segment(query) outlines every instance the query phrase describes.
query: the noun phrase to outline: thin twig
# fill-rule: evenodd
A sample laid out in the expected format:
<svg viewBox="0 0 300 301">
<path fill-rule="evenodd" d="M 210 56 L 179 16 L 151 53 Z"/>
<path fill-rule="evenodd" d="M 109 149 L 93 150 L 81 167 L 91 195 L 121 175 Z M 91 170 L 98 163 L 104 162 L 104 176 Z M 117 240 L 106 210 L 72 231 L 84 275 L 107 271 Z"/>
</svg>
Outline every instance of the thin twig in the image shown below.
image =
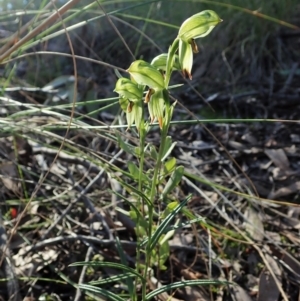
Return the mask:
<svg viewBox="0 0 300 301">
<path fill-rule="evenodd" d="M 86 273 L 86 271 L 88 267 L 87 265 L 83 266 L 79 279 L 75 297 L 74 296 L 74 301 L 79 301 L 81 297 L 82 293 L 80 287 L 79 289 L 80 285 L 81 284 L 85 281 L 84 280 Z M 89 247 L 86 254 L 85 258 L 85 262 L 88 262 L 90 260 L 90 256 L 92 255 L 93 248 L 91 247 Z"/>
</svg>

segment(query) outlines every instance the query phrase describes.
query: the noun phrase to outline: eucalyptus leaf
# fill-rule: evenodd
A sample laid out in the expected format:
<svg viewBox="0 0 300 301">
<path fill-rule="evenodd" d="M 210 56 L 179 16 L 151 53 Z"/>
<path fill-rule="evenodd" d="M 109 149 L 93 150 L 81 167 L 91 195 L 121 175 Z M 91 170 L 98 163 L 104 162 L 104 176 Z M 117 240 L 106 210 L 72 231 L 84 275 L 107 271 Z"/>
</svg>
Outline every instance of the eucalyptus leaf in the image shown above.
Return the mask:
<svg viewBox="0 0 300 301">
<path fill-rule="evenodd" d="M 244 222 L 245 228 L 246 230 L 251 237 L 257 241 L 262 242 L 264 238 L 264 226 L 259 213 L 255 210 L 248 206 L 244 214 L 245 220 L 245 224 Z"/>
</svg>

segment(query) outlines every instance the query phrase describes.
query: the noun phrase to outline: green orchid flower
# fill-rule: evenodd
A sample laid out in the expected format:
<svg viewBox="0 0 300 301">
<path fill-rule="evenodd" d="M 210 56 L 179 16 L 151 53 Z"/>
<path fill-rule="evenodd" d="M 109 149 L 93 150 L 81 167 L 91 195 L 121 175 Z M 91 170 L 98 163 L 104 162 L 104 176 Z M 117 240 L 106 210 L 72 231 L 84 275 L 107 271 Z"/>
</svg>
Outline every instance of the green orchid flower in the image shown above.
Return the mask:
<svg viewBox="0 0 300 301">
<path fill-rule="evenodd" d="M 164 79 L 162 75 L 155 67 L 148 63 L 142 60 L 135 60 L 130 66 L 127 71 L 129 72 L 129 73 L 139 85 L 145 85 L 155 90 L 156 91 L 164 89 L 165 83 L 164 84 Z"/>
<path fill-rule="evenodd" d="M 148 109 L 150 116 L 150 121 L 152 124 L 156 118 L 158 122 L 161 130 L 163 126 L 163 122 L 165 103 L 164 94 L 163 90 L 159 90 L 161 91 L 156 91 L 151 97 L 151 99 L 148 104 Z"/>
<path fill-rule="evenodd" d="M 114 91 L 119 94 L 120 98 L 119 102 L 121 107 L 126 113 L 127 124 L 129 129 L 134 122 L 138 131 L 141 125 L 142 120 L 143 116 L 143 89 L 136 83 L 126 78 L 120 78 L 117 82 Z"/>
<path fill-rule="evenodd" d="M 120 96 L 130 100 L 134 102 L 137 101 L 141 100 L 143 96 L 143 90 L 138 87 L 138 85 L 133 82 L 129 79 L 125 78 L 119 78 L 117 82 L 115 87 L 114 92 L 118 93 Z"/>
<path fill-rule="evenodd" d="M 206 10 L 192 16 L 186 20 L 184 21 L 179 30 L 178 38 L 183 40 L 189 42 L 193 39 L 204 37 L 209 34 L 218 23 L 222 22 L 222 20 L 214 11 L 210 10 Z"/>
<path fill-rule="evenodd" d="M 167 63 L 168 53 L 164 53 L 157 56 L 152 60 L 151 65 L 155 67 L 157 69 L 162 71 L 166 71 L 166 67 Z M 181 70 L 181 67 L 179 63 L 179 59 L 178 55 L 174 55 L 172 65 L 172 70 Z"/>
<path fill-rule="evenodd" d="M 180 27 L 177 39 L 179 40 L 179 44 L 178 48 L 179 54 L 179 63 L 181 66 L 183 76 L 192 79 L 191 70 L 192 72 L 193 58 L 193 52 L 196 53 L 198 52 L 198 48 L 195 39 L 199 38 L 204 37 L 210 33 L 216 25 L 222 21 L 219 17 L 214 11 L 210 10 L 205 10 L 188 18 Z"/>
</svg>

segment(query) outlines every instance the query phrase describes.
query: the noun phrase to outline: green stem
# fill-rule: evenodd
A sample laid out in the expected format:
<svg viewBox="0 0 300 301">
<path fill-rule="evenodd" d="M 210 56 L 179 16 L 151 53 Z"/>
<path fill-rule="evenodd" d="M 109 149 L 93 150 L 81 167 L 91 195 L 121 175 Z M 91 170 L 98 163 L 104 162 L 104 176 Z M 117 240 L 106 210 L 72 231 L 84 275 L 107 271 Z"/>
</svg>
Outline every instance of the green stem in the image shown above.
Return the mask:
<svg viewBox="0 0 300 301">
<path fill-rule="evenodd" d="M 138 190 L 142 192 L 142 184 L 143 186 L 142 179 L 143 169 L 145 157 L 145 143 L 146 133 L 145 126 L 144 122 L 141 122 L 141 125 L 139 130 L 140 134 L 139 145 L 139 156 L 140 160 L 139 165 L 139 175 Z M 141 248 L 137 246 L 136 263 L 137 261 L 136 268 L 138 272 L 140 270 Z M 136 234 L 138 239 L 141 237 L 140 232 L 140 215 L 137 216 L 136 230 Z M 141 213 L 142 213 L 145 207 L 144 201 L 142 198 L 138 198 L 137 208 L 141 208 Z M 145 277 L 143 283 L 142 281 L 143 300 L 145 300 L 146 292 L 146 285 L 147 283 Z M 135 292 L 137 292 L 137 287 L 139 283 L 138 279 L 136 279 L 135 286 Z M 137 294 L 135 293 L 133 301 L 137 301 Z M 144 117 L 144 113 L 143 111 L 143 115 Z"/>
<path fill-rule="evenodd" d="M 144 281 L 142 285 L 142 301 L 145 301 L 146 299 L 147 288 L 148 270 L 151 266 L 151 252 L 152 254 L 151 245 L 151 241 L 153 224 L 154 206 L 155 199 L 156 195 L 156 188 L 158 180 L 160 170 L 161 170 L 162 159 L 164 155 L 164 152 L 167 135 L 171 120 L 173 110 L 170 105 L 168 90 L 169 83 L 171 76 L 175 54 L 178 48 L 179 43 L 179 39 L 176 38 L 169 49 L 167 63 L 166 67 L 165 84 L 164 96 L 165 104 L 165 114 L 163 122 L 163 127 L 161 133 L 161 142 L 156 163 L 154 170 L 150 193 L 150 201 L 152 205 L 148 209 L 148 240 L 145 251 Z"/>
<path fill-rule="evenodd" d="M 168 88 L 170 79 L 171 77 L 172 70 L 174 61 L 174 57 L 179 46 L 179 40 L 177 37 L 173 42 L 169 49 L 168 54 L 166 69 L 165 80 L 165 85 L 166 89 Z"/>
<path fill-rule="evenodd" d="M 150 194 L 150 201 L 152 205 L 148 210 L 148 240 L 146 247 L 145 257 L 145 261 L 144 280 L 148 279 L 148 268 L 151 267 L 151 240 L 153 224 L 154 205 L 156 194 L 156 188 L 160 171 L 161 170 L 162 160 L 164 153 L 165 146 L 168 130 L 170 125 L 170 121 L 172 116 L 172 109 L 170 105 L 169 98 L 167 89 L 164 91 L 165 99 L 165 114 L 161 136 L 161 142 L 156 163 L 154 170 L 153 177 Z M 142 288 L 142 301 L 146 301 L 146 281 Z"/>
</svg>

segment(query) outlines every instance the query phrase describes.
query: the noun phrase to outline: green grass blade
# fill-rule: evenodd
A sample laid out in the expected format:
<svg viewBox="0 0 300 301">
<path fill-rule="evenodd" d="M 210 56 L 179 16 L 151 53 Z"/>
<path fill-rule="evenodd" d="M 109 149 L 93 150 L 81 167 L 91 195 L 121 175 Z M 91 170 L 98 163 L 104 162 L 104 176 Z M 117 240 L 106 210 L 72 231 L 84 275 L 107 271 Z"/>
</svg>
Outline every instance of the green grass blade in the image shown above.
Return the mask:
<svg viewBox="0 0 300 301">
<path fill-rule="evenodd" d="M 142 276 L 137 272 L 133 269 L 125 265 L 119 263 L 109 262 L 97 262 L 93 261 L 91 262 L 77 262 L 70 265 L 71 266 L 82 266 L 101 267 L 108 267 L 122 270 L 126 272 L 130 273 L 135 276 L 143 280 Z"/>
<path fill-rule="evenodd" d="M 180 211 L 186 204 L 191 198 L 191 195 L 189 195 L 186 199 L 176 206 L 172 211 L 163 221 L 157 228 L 150 239 L 150 250 L 153 250 L 162 235 L 166 230 L 168 226 L 173 219 L 176 215 L 176 214 L 180 212 Z"/>
<path fill-rule="evenodd" d="M 133 193 L 134 193 L 144 200 L 147 204 L 149 206 L 153 206 L 153 205 L 148 197 L 143 193 L 136 188 L 129 184 L 124 182 L 125 181 L 118 180 L 119 183 L 126 189 L 127 189 L 128 192 Z M 124 199 L 124 197 L 121 198 Z"/>
<path fill-rule="evenodd" d="M 150 300 L 154 297 L 162 293 L 172 290 L 189 286 L 194 286 L 213 285 L 224 285 L 229 283 L 224 281 L 210 280 L 190 280 L 188 281 L 183 281 L 172 283 L 168 285 L 163 286 L 154 290 L 148 294 L 146 296 L 146 300 Z"/>
<path fill-rule="evenodd" d="M 122 265 L 124 266 L 128 266 L 128 261 L 127 263 L 126 257 L 119 239 L 120 238 L 116 237 L 116 245 L 121 261 Z M 127 277 L 125 281 L 127 285 L 128 290 L 132 301 L 133 299 L 134 301 L 135 297 L 134 282 L 132 277 Z"/>
<path fill-rule="evenodd" d="M 104 297 L 108 299 L 108 300 L 117 301 L 124 301 L 124 299 L 116 294 L 111 292 L 111 291 L 97 287 L 90 285 L 85 284 L 82 284 L 78 285 L 78 287 L 83 290 L 97 294 L 99 294 Z"/>
<path fill-rule="evenodd" d="M 100 279 L 102 280 L 91 281 L 87 284 L 92 285 L 97 285 L 97 286 L 110 284 L 116 282 L 121 282 L 125 280 L 126 282 L 127 278 L 132 278 L 135 276 L 130 273 L 123 273 L 118 275 L 117 275 L 109 277 L 110 278 Z"/>
</svg>

